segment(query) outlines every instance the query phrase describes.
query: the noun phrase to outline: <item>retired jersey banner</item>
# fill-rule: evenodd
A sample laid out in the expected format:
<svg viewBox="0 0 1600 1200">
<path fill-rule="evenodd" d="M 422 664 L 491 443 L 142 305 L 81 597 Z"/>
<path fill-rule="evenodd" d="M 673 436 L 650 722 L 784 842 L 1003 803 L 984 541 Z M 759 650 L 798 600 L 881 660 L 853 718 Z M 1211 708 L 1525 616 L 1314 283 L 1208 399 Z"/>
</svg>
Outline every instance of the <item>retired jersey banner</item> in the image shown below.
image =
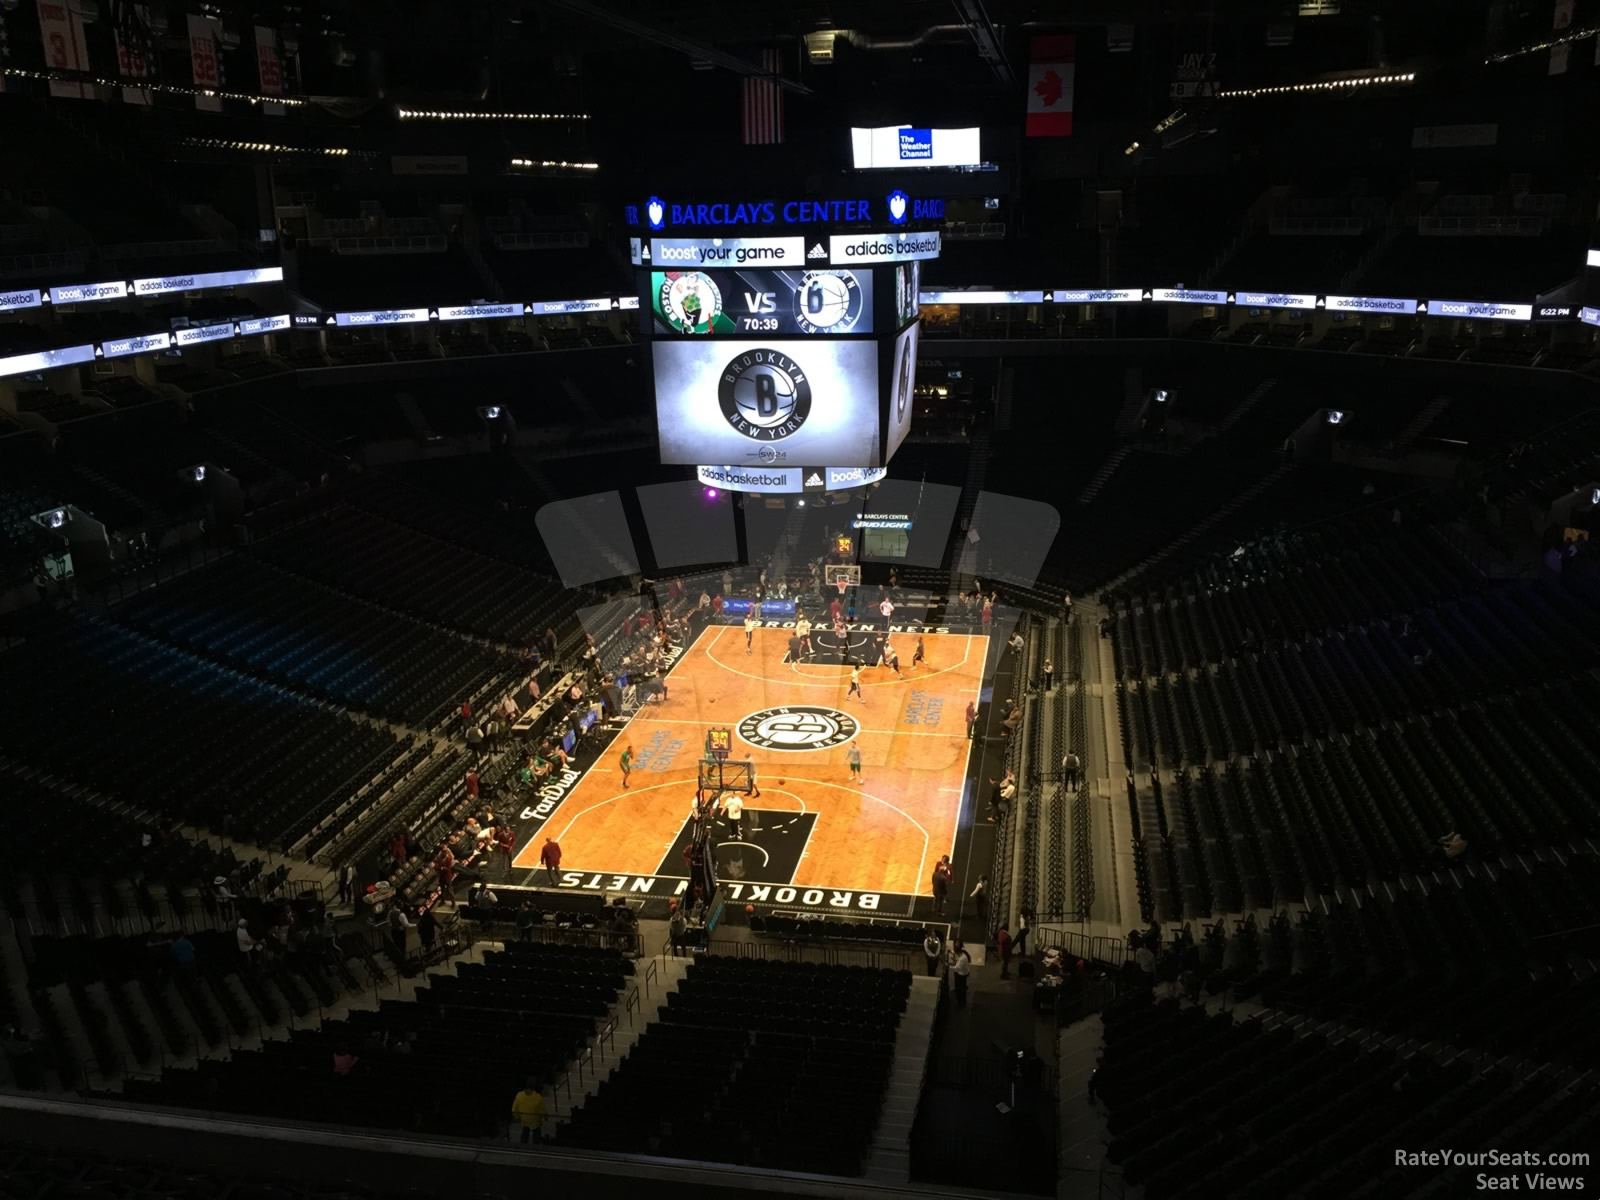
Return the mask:
<svg viewBox="0 0 1600 1200">
<path fill-rule="evenodd" d="M 147 81 L 153 78 L 153 55 L 150 48 L 149 29 L 149 11 L 146 5 L 133 3 L 129 0 L 113 0 L 112 8 L 114 37 L 117 54 L 119 75 L 123 80 Z M 127 103 L 149 106 L 152 102 L 150 88 L 139 86 L 122 86 L 122 99 Z"/>
<path fill-rule="evenodd" d="M 217 46 L 211 25 L 205 17 L 192 13 L 187 16 L 193 80 L 198 93 L 195 98 L 196 108 L 201 111 L 220 112 L 223 107 L 218 95 L 205 95 L 206 91 L 215 91 L 221 87 L 220 67 Z"/>
<path fill-rule="evenodd" d="M 256 26 L 254 30 L 256 46 L 260 91 L 261 96 L 281 96 L 285 94 L 283 68 L 278 46 L 276 30 L 268 27 Z M 287 112 L 284 105 L 265 100 L 262 105 L 263 114 L 281 116 Z"/>
<path fill-rule="evenodd" d="M 1075 37 L 1071 35 L 1037 36 L 1031 41 L 1025 134 L 1029 137 L 1064 137 L 1072 134 L 1075 54 Z"/>
<path fill-rule="evenodd" d="M 1552 31 L 1555 38 L 1562 38 L 1570 32 L 1576 0 L 1555 0 Z M 1559 42 L 1551 46 L 1548 73 L 1552 75 L 1563 74 L 1567 71 L 1570 55 L 1570 43 Z"/>
<path fill-rule="evenodd" d="M 83 22 L 68 0 L 38 0 L 37 4 L 46 68 L 53 71 L 89 72 L 90 65 Z M 94 99 L 93 84 L 84 81 L 52 79 L 49 84 L 49 95 L 58 98 Z"/>
</svg>

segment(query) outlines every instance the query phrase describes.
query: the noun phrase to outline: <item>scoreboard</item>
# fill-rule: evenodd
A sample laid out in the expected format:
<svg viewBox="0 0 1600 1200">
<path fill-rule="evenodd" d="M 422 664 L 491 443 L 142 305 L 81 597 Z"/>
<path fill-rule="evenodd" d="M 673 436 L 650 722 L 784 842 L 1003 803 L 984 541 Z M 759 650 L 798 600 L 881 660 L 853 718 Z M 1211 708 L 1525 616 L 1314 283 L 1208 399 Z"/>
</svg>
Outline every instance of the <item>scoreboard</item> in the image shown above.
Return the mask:
<svg viewBox="0 0 1600 1200">
<path fill-rule="evenodd" d="M 655 334 L 712 335 L 772 333 L 797 336 L 832 336 L 873 332 L 873 279 L 870 271 L 842 269 L 798 270 L 753 269 L 725 271 L 686 270 L 651 273 L 651 295 Z"/>
<path fill-rule="evenodd" d="M 640 287 L 641 334 L 651 356 L 660 456 L 662 463 L 722 467 L 727 475 L 760 467 L 775 491 L 789 490 L 790 468 L 807 480 L 830 468 L 882 468 L 909 432 L 915 372 L 921 261 L 937 253 L 938 234 L 868 234 L 843 238 L 824 235 L 776 238 L 663 238 L 633 242 Z"/>
</svg>

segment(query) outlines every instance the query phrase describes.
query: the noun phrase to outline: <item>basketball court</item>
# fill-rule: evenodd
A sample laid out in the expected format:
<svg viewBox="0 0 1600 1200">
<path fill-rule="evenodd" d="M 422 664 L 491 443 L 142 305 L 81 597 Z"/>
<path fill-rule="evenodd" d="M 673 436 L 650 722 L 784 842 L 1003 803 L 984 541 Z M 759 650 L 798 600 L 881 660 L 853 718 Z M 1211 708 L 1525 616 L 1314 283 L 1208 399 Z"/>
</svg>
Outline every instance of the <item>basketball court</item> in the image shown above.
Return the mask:
<svg viewBox="0 0 1600 1200">
<path fill-rule="evenodd" d="M 851 673 L 843 651 L 859 659 L 872 654 L 875 631 L 863 623 L 849 628 L 844 647 L 831 627 L 813 634 L 814 655 L 785 663 L 793 626 L 768 624 L 753 631 L 748 654 L 742 624 L 709 627 L 687 648 L 667 677 L 669 699 L 643 705 L 593 766 L 565 793 L 514 862 L 540 883 L 548 877 L 536 869 L 544 839 L 552 836 L 563 849 L 559 886 L 663 898 L 683 893 L 690 874 L 686 849 L 694 835 L 697 791 L 717 792 L 717 771 L 724 771 L 745 806 L 738 830 L 719 816 L 708 840 L 729 899 L 819 909 L 856 909 L 904 916 L 916 896 L 927 896 L 934 863 L 955 849 L 971 744 L 965 736 L 965 706 L 979 697 L 988 638 L 967 633 L 924 633 L 925 663 L 912 667 L 917 634 L 897 631 L 889 638 L 900 659 L 900 675 L 881 665 L 862 668 L 862 697 L 847 695 Z M 708 732 L 728 730 L 726 764 L 707 762 Z M 630 743 L 636 759 L 626 789 L 618 759 Z M 860 751 L 861 776 L 851 777 L 851 748 Z"/>
</svg>

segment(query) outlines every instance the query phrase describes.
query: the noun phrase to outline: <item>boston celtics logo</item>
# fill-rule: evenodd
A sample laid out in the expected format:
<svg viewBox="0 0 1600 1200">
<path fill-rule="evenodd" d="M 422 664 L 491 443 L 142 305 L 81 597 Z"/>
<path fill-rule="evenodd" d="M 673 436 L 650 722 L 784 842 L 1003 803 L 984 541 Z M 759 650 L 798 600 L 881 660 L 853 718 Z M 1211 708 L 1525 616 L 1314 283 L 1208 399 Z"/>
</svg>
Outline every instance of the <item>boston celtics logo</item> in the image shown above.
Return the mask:
<svg viewBox="0 0 1600 1200">
<path fill-rule="evenodd" d="M 741 739 L 753 746 L 772 751 L 811 751 L 833 748 L 852 740 L 860 730 L 856 720 L 847 714 L 831 708 L 802 705 L 759 710 L 746 716 L 739 722 L 737 730 Z"/>
<path fill-rule="evenodd" d="M 662 281 L 657 298 L 657 310 L 674 329 L 686 333 L 708 333 L 722 312 L 722 298 L 719 289 L 709 276 L 701 272 L 667 273 Z"/>
</svg>

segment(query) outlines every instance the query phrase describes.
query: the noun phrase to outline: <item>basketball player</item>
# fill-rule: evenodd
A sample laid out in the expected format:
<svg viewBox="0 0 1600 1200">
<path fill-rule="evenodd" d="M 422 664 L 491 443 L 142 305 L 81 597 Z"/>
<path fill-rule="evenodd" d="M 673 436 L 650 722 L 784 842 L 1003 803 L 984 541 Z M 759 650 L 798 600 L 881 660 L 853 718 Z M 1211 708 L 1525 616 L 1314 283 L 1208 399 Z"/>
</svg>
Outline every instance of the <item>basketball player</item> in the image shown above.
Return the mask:
<svg viewBox="0 0 1600 1200">
<path fill-rule="evenodd" d="M 885 639 L 881 654 L 881 665 L 892 669 L 897 676 L 901 675 L 899 661 L 897 652 L 889 641 Z"/>
<path fill-rule="evenodd" d="M 833 630 L 840 646 L 841 653 L 847 653 L 849 648 L 846 626 L 842 617 L 837 615 L 834 619 Z"/>
<path fill-rule="evenodd" d="M 863 781 L 861 774 L 861 755 L 858 743 L 852 742 L 847 750 L 847 760 L 849 767 L 851 781 L 858 784 Z"/>
<path fill-rule="evenodd" d="M 634 761 L 634 751 L 630 741 L 625 747 L 620 757 L 619 764 L 623 778 L 623 785 L 626 790 L 629 786 L 629 777 Z"/>
<path fill-rule="evenodd" d="M 916 641 L 915 649 L 911 666 L 914 668 L 925 661 L 925 652 L 923 636 L 919 634 Z"/>
<path fill-rule="evenodd" d="M 850 695 L 855 694 L 864 704 L 864 695 L 860 682 L 862 667 L 861 662 L 857 662 L 852 665 L 850 684 L 847 693 L 847 701 Z"/>
<path fill-rule="evenodd" d="M 814 652 L 810 641 L 811 627 L 809 620 L 801 613 L 796 626 L 796 635 L 800 640 L 803 654 L 808 657 Z"/>
<path fill-rule="evenodd" d="M 730 793 L 725 796 L 723 807 L 723 814 L 731 830 L 734 840 L 743 841 L 742 830 L 743 801 L 738 793 Z"/>
<path fill-rule="evenodd" d="M 758 624 L 754 606 L 747 614 L 744 625 L 746 640 L 746 652 L 748 657 L 752 652 L 753 633 Z"/>
</svg>

